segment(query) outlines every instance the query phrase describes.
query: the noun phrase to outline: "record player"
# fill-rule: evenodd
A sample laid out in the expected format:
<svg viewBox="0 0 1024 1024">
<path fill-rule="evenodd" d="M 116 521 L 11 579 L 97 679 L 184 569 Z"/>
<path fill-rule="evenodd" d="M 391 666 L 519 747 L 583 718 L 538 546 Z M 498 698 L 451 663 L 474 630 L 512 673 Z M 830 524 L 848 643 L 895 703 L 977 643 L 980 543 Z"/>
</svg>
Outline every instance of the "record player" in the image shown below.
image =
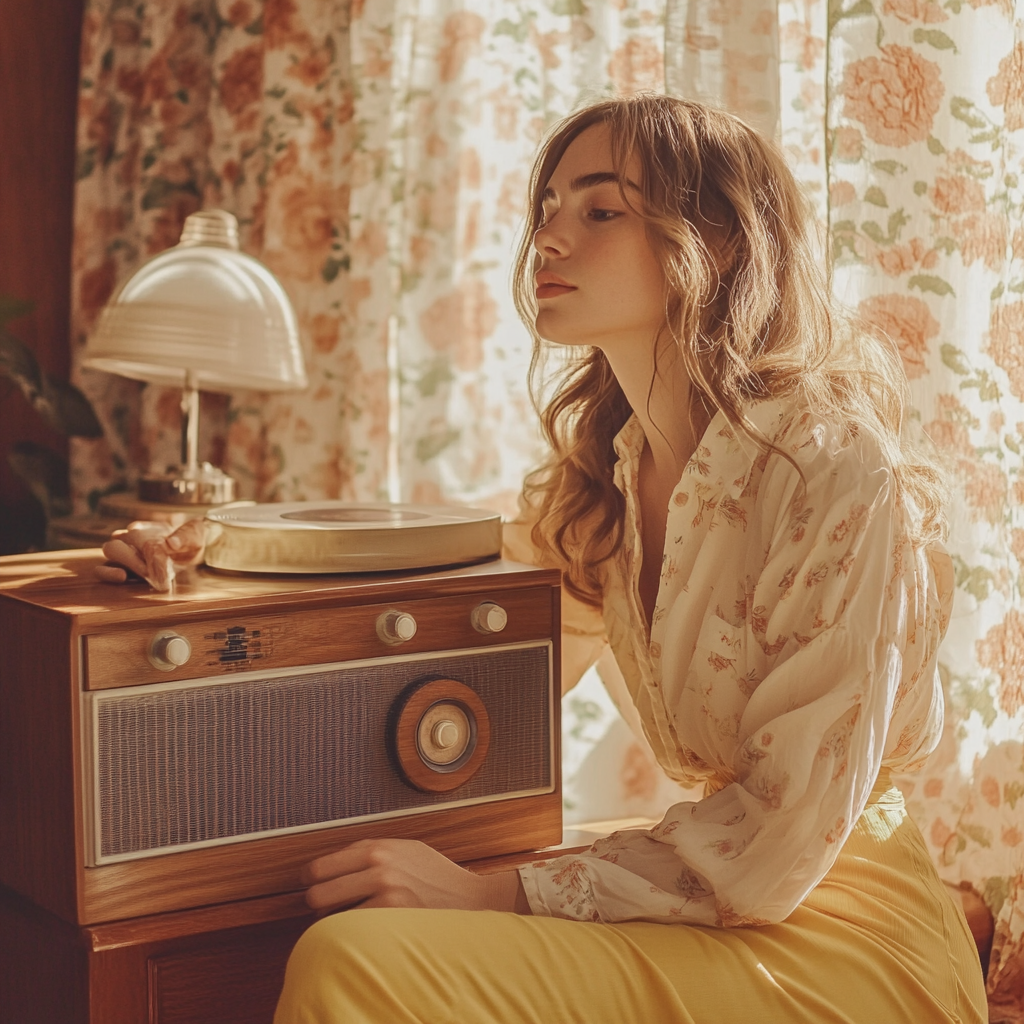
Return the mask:
<svg viewBox="0 0 1024 1024">
<path fill-rule="evenodd" d="M 213 514 L 207 562 L 165 595 L 141 583 L 113 587 L 90 578 L 100 552 L 81 550 L 0 558 L 0 730 L 0 879 L 7 888 L 3 925 L 16 961 L 35 973 L 37 1019 L 110 1024 L 269 1020 L 287 951 L 310 919 L 302 903 L 299 869 L 310 860 L 363 836 L 420 838 L 461 863 L 560 843 L 559 573 L 501 560 L 498 516 L 437 507 L 321 503 L 220 509 Z"/>
</svg>

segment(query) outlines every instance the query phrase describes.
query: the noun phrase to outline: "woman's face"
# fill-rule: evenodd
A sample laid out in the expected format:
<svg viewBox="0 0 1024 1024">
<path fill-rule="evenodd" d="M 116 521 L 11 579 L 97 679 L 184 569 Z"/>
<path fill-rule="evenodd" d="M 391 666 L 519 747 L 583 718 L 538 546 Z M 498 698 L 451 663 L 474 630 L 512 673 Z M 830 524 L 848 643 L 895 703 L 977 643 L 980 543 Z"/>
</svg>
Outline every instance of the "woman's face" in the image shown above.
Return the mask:
<svg viewBox="0 0 1024 1024">
<path fill-rule="evenodd" d="M 624 203 L 613 164 L 609 133 L 605 125 L 595 125 L 582 132 L 567 148 L 550 179 L 543 197 L 544 220 L 534 237 L 536 294 L 539 306 L 535 327 L 542 338 L 562 345 L 594 345 L 611 354 L 612 349 L 636 350 L 635 345 L 652 346 L 665 320 L 666 285 L 663 271 L 648 241 L 643 221 Z M 636 207 L 640 205 L 639 163 L 634 159 L 627 166 L 624 188 Z"/>
</svg>

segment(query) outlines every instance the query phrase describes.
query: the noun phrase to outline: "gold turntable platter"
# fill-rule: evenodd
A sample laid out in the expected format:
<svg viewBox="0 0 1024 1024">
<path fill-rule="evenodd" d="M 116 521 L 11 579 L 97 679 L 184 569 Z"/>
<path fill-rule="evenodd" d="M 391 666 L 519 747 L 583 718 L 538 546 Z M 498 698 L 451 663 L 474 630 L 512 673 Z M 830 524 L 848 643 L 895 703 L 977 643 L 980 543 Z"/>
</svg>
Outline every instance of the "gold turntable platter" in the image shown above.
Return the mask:
<svg viewBox="0 0 1024 1024">
<path fill-rule="evenodd" d="M 206 514 L 209 527 L 205 561 L 212 568 L 253 573 L 355 573 L 413 569 L 473 563 L 499 555 L 503 534 L 500 514 L 484 509 L 444 505 L 315 501 L 263 504 L 215 509 Z"/>
</svg>

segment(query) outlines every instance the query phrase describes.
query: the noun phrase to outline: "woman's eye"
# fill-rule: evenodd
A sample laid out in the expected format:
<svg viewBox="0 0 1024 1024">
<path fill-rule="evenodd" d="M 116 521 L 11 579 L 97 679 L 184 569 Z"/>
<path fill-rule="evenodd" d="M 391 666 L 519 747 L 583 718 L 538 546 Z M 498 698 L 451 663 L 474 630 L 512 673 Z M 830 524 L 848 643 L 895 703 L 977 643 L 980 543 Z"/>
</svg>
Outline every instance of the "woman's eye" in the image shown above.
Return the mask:
<svg viewBox="0 0 1024 1024">
<path fill-rule="evenodd" d="M 600 208 L 594 208 L 589 211 L 590 218 L 599 222 L 604 222 L 612 220 L 620 215 L 619 211 Z"/>
</svg>

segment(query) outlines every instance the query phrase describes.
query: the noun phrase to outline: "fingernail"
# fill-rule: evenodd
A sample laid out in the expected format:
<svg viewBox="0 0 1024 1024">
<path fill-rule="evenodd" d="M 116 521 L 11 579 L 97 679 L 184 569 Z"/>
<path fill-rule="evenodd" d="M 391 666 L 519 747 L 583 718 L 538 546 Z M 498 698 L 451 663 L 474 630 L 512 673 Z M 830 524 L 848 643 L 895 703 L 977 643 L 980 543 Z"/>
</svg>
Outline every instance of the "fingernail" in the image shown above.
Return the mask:
<svg viewBox="0 0 1024 1024">
<path fill-rule="evenodd" d="M 182 539 L 173 534 L 167 538 L 167 543 L 170 548 L 177 550 L 181 548 L 182 544 Z"/>
</svg>

